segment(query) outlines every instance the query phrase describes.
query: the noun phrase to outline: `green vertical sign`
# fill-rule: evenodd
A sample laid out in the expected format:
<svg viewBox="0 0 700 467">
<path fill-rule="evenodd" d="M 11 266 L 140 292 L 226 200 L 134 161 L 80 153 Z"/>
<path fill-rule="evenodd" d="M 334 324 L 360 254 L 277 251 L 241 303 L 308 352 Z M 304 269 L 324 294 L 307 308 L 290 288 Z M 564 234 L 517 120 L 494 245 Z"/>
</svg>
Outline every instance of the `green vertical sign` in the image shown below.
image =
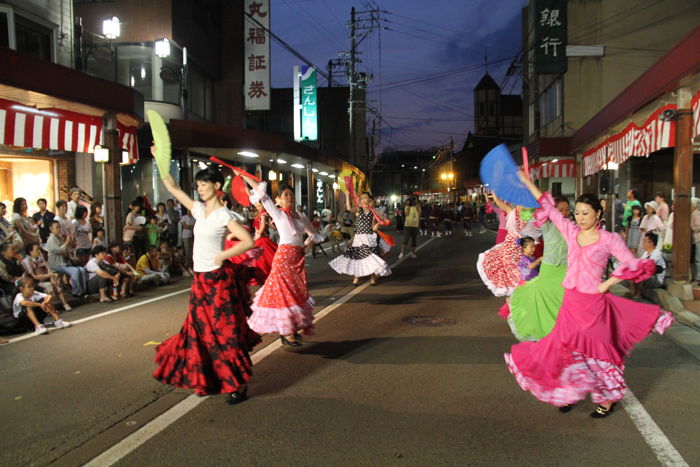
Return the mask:
<svg viewBox="0 0 700 467">
<path fill-rule="evenodd" d="M 539 74 L 558 74 L 566 72 L 568 63 L 566 54 L 567 36 L 567 0 L 535 0 L 533 15 L 535 34 L 535 72 Z"/>
<path fill-rule="evenodd" d="M 302 102 L 301 107 L 301 132 L 302 140 L 314 141 L 318 140 L 318 116 L 317 93 L 317 73 L 315 68 L 308 66 L 301 67 L 301 78 L 302 82 L 301 97 Z"/>
</svg>

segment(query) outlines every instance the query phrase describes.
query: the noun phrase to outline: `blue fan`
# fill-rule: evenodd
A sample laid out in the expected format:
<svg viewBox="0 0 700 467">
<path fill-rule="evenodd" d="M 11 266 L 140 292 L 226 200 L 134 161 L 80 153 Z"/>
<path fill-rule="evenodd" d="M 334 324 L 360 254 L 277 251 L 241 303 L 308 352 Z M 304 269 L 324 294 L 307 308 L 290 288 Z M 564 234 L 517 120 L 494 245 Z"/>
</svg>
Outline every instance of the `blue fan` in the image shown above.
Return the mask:
<svg viewBox="0 0 700 467">
<path fill-rule="evenodd" d="M 539 205 L 527 188 L 520 180 L 518 176 L 518 168 L 513 159 L 505 144 L 500 144 L 491 150 L 483 159 L 480 166 L 480 176 L 483 183 L 501 199 L 515 205 L 532 208 L 540 207 Z"/>
</svg>

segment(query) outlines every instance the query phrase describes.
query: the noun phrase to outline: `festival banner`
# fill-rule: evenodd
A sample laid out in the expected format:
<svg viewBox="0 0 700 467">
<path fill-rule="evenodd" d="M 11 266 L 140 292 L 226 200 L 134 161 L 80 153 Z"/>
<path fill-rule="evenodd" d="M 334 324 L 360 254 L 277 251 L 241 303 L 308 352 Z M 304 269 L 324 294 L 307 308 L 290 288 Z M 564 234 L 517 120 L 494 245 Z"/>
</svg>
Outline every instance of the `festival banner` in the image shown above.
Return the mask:
<svg viewBox="0 0 700 467">
<path fill-rule="evenodd" d="M 270 37 L 268 33 L 270 26 L 270 0 L 244 0 L 244 11 L 246 15 L 244 22 L 244 38 L 245 44 L 244 51 L 245 89 L 245 110 L 269 110 L 271 89 L 270 84 Z"/>
</svg>

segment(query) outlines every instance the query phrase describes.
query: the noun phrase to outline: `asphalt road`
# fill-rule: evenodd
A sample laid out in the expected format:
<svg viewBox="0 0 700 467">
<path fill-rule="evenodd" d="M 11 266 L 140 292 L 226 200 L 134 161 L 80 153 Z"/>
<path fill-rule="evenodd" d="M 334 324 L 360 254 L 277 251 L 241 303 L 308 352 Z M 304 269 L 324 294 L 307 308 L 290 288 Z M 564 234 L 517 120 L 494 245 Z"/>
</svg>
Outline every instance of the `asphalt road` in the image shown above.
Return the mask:
<svg viewBox="0 0 700 467">
<path fill-rule="evenodd" d="M 248 402 L 227 408 L 222 396 L 193 400 L 188 391 L 174 390 L 152 380 L 154 345 L 178 331 L 185 316 L 188 284 L 184 281 L 108 307 L 90 303 L 65 315 L 71 321 L 94 317 L 65 330 L 14 342 L 0 348 L 1 406 L 0 464 L 5 465 L 81 465 L 117 445 L 119 465 L 660 465 L 700 465 L 699 441 L 700 335 L 674 324 L 673 337 L 652 335 L 637 348 L 627 363 L 626 380 L 635 398 L 603 421 L 587 417 L 593 405 L 586 401 L 566 415 L 522 392 L 506 368 L 502 356 L 515 341 L 506 324 L 496 313 L 502 301 L 491 296 L 479 279 L 474 266 L 478 253 L 494 242 L 493 232 L 465 239 L 457 229 L 455 237 L 431 240 L 420 250 L 418 260 L 405 259 L 376 287 L 355 288 L 327 267 L 326 258 L 308 258 L 310 288 L 317 301 L 317 333 L 299 350 L 277 349 L 278 343 L 269 335 L 259 348 Z M 181 417 L 167 422 L 165 416 L 179 409 Z M 132 305 L 136 306 L 105 316 L 99 313 Z M 94 465 L 109 465 L 105 457 L 98 457 Z M 389 255 L 389 263 L 396 261 L 396 250 Z"/>
</svg>

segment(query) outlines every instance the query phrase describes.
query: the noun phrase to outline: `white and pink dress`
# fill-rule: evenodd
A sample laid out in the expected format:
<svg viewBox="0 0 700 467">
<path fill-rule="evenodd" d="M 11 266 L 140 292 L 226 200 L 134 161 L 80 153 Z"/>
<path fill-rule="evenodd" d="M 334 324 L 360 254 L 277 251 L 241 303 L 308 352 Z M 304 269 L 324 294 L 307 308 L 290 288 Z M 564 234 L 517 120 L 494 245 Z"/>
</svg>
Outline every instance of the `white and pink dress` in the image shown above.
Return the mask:
<svg viewBox="0 0 700 467">
<path fill-rule="evenodd" d="M 599 230 L 599 241 L 583 247 L 578 244 L 579 227 L 556 210 L 554 200 L 548 192 L 538 200 L 542 210 L 562 234 L 568 245 L 568 271 L 562 284 L 565 290 L 563 302 L 554 327 L 549 334 L 537 342 L 523 342 L 513 346 L 505 358 L 508 367 L 520 386 L 542 401 L 557 406 L 574 404 L 590 393 L 593 403 L 617 402 L 624 397 L 626 386 L 623 376 L 624 360 L 635 344 L 646 338 L 652 330 L 662 335 L 674 320 L 670 313 L 660 310 L 659 306 L 634 302 L 608 293 L 602 294 L 597 290 L 610 256 L 615 257 L 621 264 L 612 274 L 619 278 L 639 282 L 653 276 L 656 268 L 654 261 L 635 258 L 618 234 Z"/>
<path fill-rule="evenodd" d="M 249 327 L 258 333 L 277 333 L 286 337 L 301 331 L 310 335 L 314 331 L 313 316 L 314 299 L 308 293 L 304 256 L 304 231 L 309 235 L 306 244 L 322 242 L 322 238 L 315 230 L 306 216 L 293 213 L 292 209 L 284 210 L 275 205 L 266 192 L 266 183 L 262 182 L 253 191 L 250 198 L 252 202 L 261 202 L 275 223 L 280 237 L 279 245 L 272 261 L 271 270 L 264 284 L 255 295 L 251 308 L 253 312 L 248 321 Z"/>
</svg>

